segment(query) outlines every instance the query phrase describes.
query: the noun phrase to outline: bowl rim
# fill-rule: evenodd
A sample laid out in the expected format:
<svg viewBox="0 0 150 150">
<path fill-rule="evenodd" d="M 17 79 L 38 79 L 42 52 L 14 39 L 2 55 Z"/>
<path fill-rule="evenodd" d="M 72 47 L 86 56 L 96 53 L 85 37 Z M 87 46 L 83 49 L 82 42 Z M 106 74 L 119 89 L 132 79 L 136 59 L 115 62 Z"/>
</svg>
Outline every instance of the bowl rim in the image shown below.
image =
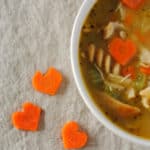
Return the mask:
<svg viewBox="0 0 150 150">
<path fill-rule="evenodd" d="M 126 131 L 122 129 L 110 121 L 104 114 L 96 105 L 92 99 L 86 88 L 85 84 L 82 78 L 80 69 L 79 65 L 79 61 L 78 57 L 79 53 L 78 49 L 80 36 L 82 26 L 89 12 L 93 6 L 96 2 L 96 0 L 84 0 L 79 10 L 74 23 L 71 36 L 71 46 L 70 44 L 71 52 L 71 63 L 74 79 L 77 86 L 79 92 L 82 98 L 87 106 L 90 110 L 92 114 L 96 117 L 99 122 L 100 122 L 107 128 L 115 134 L 131 142 L 145 146 L 150 146 L 150 140 L 139 137 L 129 133 Z"/>
</svg>

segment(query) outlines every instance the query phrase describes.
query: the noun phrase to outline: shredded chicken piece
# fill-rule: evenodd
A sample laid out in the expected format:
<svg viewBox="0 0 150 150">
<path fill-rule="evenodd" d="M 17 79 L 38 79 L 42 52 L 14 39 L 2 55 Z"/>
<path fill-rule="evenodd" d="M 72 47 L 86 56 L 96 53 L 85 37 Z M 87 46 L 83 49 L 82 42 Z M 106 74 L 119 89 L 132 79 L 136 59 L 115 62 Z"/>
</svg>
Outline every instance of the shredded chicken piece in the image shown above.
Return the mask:
<svg viewBox="0 0 150 150">
<path fill-rule="evenodd" d="M 124 31 L 120 31 L 120 33 L 119 33 L 121 38 L 124 39 L 128 38 L 127 37 L 127 33 Z"/>
<path fill-rule="evenodd" d="M 132 88 L 127 89 L 126 93 L 127 99 L 132 99 L 136 97 L 135 89 L 131 87 Z"/>
<path fill-rule="evenodd" d="M 119 3 L 118 8 L 117 6 L 116 12 L 119 11 L 121 18 L 121 20 L 124 20 L 126 12 L 122 4 L 123 3 Z"/>
<path fill-rule="evenodd" d="M 147 88 L 141 91 L 140 94 L 142 98 L 142 103 L 145 108 L 149 109 L 150 107 L 150 87 L 147 87 Z"/>
<path fill-rule="evenodd" d="M 146 48 L 141 48 L 140 57 L 141 63 L 143 64 L 150 65 L 150 56 L 149 58 L 150 54 L 150 50 Z"/>
<path fill-rule="evenodd" d="M 145 97 L 142 98 L 142 102 L 143 106 L 147 109 L 150 109 L 150 99 L 148 99 Z"/>
<path fill-rule="evenodd" d="M 114 33 L 117 29 L 124 29 L 125 28 L 124 25 L 118 22 L 109 22 L 108 24 L 104 29 L 104 39 L 109 39 Z"/>
<path fill-rule="evenodd" d="M 146 98 L 150 99 L 150 87 L 145 88 L 144 90 L 140 91 L 140 95 L 144 97 L 148 97 Z"/>
</svg>

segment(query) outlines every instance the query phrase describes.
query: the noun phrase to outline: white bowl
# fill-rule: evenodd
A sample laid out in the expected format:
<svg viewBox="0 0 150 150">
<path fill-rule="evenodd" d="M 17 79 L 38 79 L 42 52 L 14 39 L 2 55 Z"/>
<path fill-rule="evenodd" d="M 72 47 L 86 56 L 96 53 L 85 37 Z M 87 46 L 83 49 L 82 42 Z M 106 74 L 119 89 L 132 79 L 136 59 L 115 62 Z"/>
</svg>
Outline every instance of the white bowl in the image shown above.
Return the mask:
<svg viewBox="0 0 150 150">
<path fill-rule="evenodd" d="M 73 73 L 75 80 L 76 84 L 81 95 L 84 101 L 92 113 L 100 122 L 114 133 L 118 135 L 123 138 L 135 143 L 147 146 L 150 146 L 150 140 L 147 140 L 140 137 L 138 137 L 123 130 L 111 122 L 98 108 L 94 103 L 86 88 L 80 71 L 79 62 L 79 42 L 81 29 L 84 22 L 89 12 L 93 6 L 95 4 L 96 0 L 84 0 L 84 1 L 81 7 L 75 20 L 75 21 L 72 33 L 71 42 L 71 61 Z"/>
</svg>

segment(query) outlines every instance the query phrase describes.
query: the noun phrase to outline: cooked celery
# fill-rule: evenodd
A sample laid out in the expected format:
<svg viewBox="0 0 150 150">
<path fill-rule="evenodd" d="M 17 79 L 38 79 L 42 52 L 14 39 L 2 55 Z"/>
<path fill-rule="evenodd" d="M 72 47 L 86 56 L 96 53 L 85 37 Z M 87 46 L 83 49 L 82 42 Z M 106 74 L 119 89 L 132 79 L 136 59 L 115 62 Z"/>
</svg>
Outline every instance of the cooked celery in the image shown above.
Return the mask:
<svg viewBox="0 0 150 150">
<path fill-rule="evenodd" d="M 96 86 L 100 85 L 102 82 L 103 84 L 103 82 L 102 78 L 100 74 L 97 70 L 97 69 L 93 67 L 93 68 L 89 70 L 89 76 L 92 84 Z"/>
<path fill-rule="evenodd" d="M 138 73 L 136 79 L 134 81 L 134 88 L 138 91 L 142 90 L 145 86 L 146 84 L 146 79 L 147 81 L 146 75 L 142 74 L 143 73 Z"/>
<path fill-rule="evenodd" d="M 121 98 L 121 94 L 119 90 L 113 88 L 109 85 L 107 85 L 105 84 L 104 90 L 106 93 L 114 98 L 119 99 Z"/>
<path fill-rule="evenodd" d="M 108 78 L 107 79 L 111 82 L 121 85 L 126 87 L 130 85 L 131 85 L 132 81 L 131 79 L 123 77 L 119 75 L 112 74 L 108 74 Z"/>
</svg>

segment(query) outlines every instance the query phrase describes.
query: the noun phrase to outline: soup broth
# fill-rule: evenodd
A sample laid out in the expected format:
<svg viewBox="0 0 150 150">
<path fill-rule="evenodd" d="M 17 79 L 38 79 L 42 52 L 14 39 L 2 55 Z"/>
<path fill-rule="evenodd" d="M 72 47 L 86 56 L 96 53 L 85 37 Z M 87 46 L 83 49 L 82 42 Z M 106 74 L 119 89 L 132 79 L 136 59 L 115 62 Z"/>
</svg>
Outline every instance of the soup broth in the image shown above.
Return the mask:
<svg viewBox="0 0 150 150">
<path fill-rule="evenodd" d="M 124 0 L 98 0 L 88 15 L 82 28 L 79 49 L 79 57 L 81 72 L 87 88 L 95 103 L 113 123 L 132 134 L 146 138 L 150 138 L 150 24 L 150 0 L 141 0 L 138 5 L 128 3 Z"/>
</svg>

